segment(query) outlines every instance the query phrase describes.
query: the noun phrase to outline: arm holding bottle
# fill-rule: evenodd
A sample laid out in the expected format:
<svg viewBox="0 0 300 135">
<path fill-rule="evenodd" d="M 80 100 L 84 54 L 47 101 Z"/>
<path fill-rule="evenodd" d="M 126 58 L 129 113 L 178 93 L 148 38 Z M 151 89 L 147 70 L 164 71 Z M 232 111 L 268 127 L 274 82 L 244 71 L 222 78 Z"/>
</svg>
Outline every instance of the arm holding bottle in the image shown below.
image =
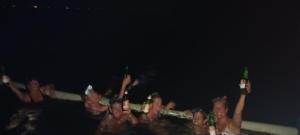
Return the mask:
<svg viewBox="0 0 300 135">
<path fill-rule="evenodd" d="M 246 94 L 241 94 L 235 109 L 232 121 L 234 126 L 238 128 L 241 128 L 242 120 L 242 113 L 244 109 L 245 106 Z M 246 89 L 247 93 L 250 93 L 251 91 L 251 84 L 249 80 L 246 84 Z"/>
<path fill-rule="evenodd" d="M 26 102 L 26 103 L 31 101 L 30 97 L 28 97 L 30 96 L 20 91 L 20 89 L 19 89 L 11 83 L 11 79 L 7 76 L 5 75 L 1 77 L 3 78 L 2 79 L 6 81 L 7 86 L 13 91 L 22 102 Z"/>
</svg>

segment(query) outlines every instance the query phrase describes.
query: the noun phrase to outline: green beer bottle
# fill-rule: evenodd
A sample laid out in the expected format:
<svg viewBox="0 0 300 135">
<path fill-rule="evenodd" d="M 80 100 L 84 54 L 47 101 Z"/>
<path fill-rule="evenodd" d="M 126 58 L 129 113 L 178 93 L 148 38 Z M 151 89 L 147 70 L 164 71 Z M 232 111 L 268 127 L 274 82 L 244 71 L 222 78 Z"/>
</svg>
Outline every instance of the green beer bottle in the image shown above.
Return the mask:
<svg viewBox="0 0 300 135">
<path fill-rule="evenodd" d="M 208 120 L 209 132 L 210 135 L 216 135 L 216 121 L 215 116 L 213 112 L 210 112 L 208 116 Z"/>
<path fill-rule="evenodd" d="M 128 92 L 127 89 L 124 93 L 123 102 L 123 108 L 122 106 L 123 110 L 124 111 L 128 111 L 129 109 L 129 103 Z"/>
<path fill-rule="evenodd" d="M 147 99 L 144 103 L 144 107 L 142 111 L 145 113 L 148 113 L 150 108 L 151 99 L 151 95 L 150 94 L 147 98 Z"/>
<path fill-rule="evenodd" d="M 127 66 L 125 66 L 124 71 L 124 75 L 128 75 L 129 73 L 129 67 Z"/>
<path fill-rule="evenodd" d="M 242 80 L 241 78 L 240 84 L 241 94 L 244 95 L 248 94 L 247 90 L 246 89 L 246 84 L 247 84 L 249 80 L 249 76 L 248 69 L 249 68 L 245 67 L 242 75 Z"/>
</svg>

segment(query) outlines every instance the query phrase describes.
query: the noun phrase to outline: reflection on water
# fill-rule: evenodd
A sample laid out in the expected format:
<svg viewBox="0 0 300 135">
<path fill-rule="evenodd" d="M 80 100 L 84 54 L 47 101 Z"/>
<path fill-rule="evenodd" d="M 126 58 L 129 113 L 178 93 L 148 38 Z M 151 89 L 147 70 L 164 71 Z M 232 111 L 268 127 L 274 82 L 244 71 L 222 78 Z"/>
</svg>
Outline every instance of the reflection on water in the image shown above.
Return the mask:
<svg viewBox="0 0 300 135">
<path fill-rule="evenodd" d="M 146 124 L 138 125 L 133 127 L 129 127 L 129 126 L 122 131 L 123 132 L 115 133 L 105 133 L 97 132 L 96 135 L 203 135 L 201 134 L 197 134 L 197 132 L 193 131 L 193 129 L 188 126 L 187 125 L 188 121 L 183 120 L 169 119 L 160 119 L 162 120 L 158 120 L 150 124 Z M 246 130 L 242 130 L 242 131 L 241 135 L 269 135 L 271 134 Z"/>
<path fill-rule="evenodd" d="M 149 124 L 141 124 L 133 127 L 129 127 L 125 128 L 122 132 L 116 133 L 110 133 L 96 132 L 96 135 L 196 135 L 194 131 L 192 130 L 186 125 L 187 121 L 181 120 L 163 119 L 159 119 L 161 120 L 157 120 Z"/>
</svg>

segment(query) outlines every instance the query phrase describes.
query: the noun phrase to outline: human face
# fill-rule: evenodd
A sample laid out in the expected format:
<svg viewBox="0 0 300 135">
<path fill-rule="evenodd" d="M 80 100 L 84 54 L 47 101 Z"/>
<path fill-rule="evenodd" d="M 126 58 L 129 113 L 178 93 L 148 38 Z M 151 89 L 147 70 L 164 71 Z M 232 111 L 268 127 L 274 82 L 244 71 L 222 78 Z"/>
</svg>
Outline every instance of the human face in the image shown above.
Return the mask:
<svg viewBox="0 0 300 135">
<path fill-rule="evenodd" d="M 120 103 L 114 103 L 111 108 L 111 112 L 114 118 L 119 119 L 121 118 L 122 114 L 122 107 Z"/>
<path fill-rule="evenodd" d="M 32 80 L 28 82 L 30 83 L 27 84 L 28 89 L 31 91 L 38 91 L 40 89 L 40 85 L 38 81 L 36 80 Z"/>
<path fill-rule="evenodd" d="M 159 113 L 162 107 L 162 99 L 158 97 L 156 98 L 154 98 L 152 104 L 151 110 L 156 113 Z"/>
<path fill-rule="evenodd" d="M 213 111 L 217 119 L 222 119 L 226 117 L 227 116 L 228 108 L 226 108 L 225 104 L 223 102 L 219 101 L 218 101 L 216 102 L 215 102 L 213 107 Z"/>
<path fill-rule="evenodd" d="M 197 113 L 194 113 L 192 121 L 194 125 L 199 126 L 203 126 L 205 123 L 205 118 L 203 114 L 204 113 L 199 112 L 195 112 Z"/>
</svg>

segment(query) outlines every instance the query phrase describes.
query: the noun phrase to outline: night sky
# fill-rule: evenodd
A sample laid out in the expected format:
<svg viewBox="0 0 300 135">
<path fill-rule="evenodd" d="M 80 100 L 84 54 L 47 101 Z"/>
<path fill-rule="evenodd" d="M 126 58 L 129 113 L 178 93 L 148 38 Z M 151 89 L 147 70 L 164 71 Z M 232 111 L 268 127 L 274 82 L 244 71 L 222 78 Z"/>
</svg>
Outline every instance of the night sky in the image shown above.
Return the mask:
<svg viewBox="0 0 300 135">
<path fill-rule="evenodd" d="M 244 66 L 249 66 L 249 75 L 253 85 L 253 93 L 249 95 L 244 113 L 244 120 L 259 121 L 294 126 L 296 117 L 300 117 L 300 82 L 300 57 L 299 36 L 300 12 L 295 3 L 283 1 L 258 1 L 200 1 L 196 2 L 180 1 L 83 1 L 30 1 L 0 1 L 0 42 L 0 64 L 5 66 L 7 72 L 15 81 L 21 81 L 30 76 L 37 76 L 43 80 L 56 84 L 57 89 L 67 90 L 76 93 L 81 93 L 90 82 L 99 92 L 109 87 L 117 87 L 124 67 L 128 65 L 131 73 L 135 76 L 143 74 L 153 74 L 145 85 L 138 88 L 132 94 L 132 98 L 146 97 L 149 92 L 159 91 L 166 101 L 173 100 L 177 103 L 178 110 L 188 109 L 199 106 L 209 110 L 212 97 L 228 95 L 232 110 L 239 95 L 238 83 Z M 8 91 L 1 91 L 0 100 L 7 99 Z M 39 5 L 35 10 L 34 5 Z"/>
</svg>

